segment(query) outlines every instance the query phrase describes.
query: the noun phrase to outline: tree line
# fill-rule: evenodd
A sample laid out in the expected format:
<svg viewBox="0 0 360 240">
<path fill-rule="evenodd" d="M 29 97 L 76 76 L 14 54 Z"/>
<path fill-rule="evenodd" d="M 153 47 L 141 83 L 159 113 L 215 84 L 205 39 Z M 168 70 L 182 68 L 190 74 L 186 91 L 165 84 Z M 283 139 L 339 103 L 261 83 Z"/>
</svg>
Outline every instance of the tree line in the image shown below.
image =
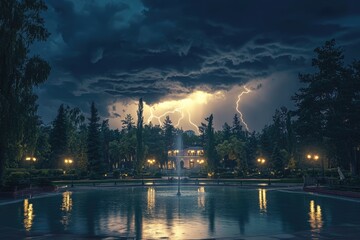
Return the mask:
<svg viewBox="0 0 360 240">
<path fill-rule="evenodd" d="M 64 167 L 62 159 L 73 158 L 76 169 L 83 174 L 100 174 L 114 167 L 130 167 L 140 172 L 145 160 L 149 157 L 155 158 L 164 166 L 167 160 L 167 151 L 173 147 L 174 135 L 183 133 L 181 129 L 176 129 L 167 115 L 162 126 L 143 123 L 143 100 L 139 100 L 136 123 L 132 115 L 126 115 L 122 122 L 121 130 L 111 130 L 107 120 L 101 121 L 94 102 L 90 108 L 90 115 L 87 119 L 79 108 L 61 105 L 58 110 L 58 114 L 50 126 L 44 125 L 37 113 L 36 95 L 32 90 L 48 78 L 50 71 L 50 65 L 39 56 L 30 54 L 30 46 L 36 41 L 46 41 L 49 35 L 45 27 L 41 12 L 46 10 L 46 6 L 42 0 L 26 1 L 17 1 L 5 0 L 0 2 L 0 181 L 2 181 L 5 168 L 14 168 L 23 166 L 25 156 L 30 155 L 37 156 L 39 168 L 55 168 Z M 336 45 L 335 39 L 314 50 L 315 56 L 312 62 L 313 72 L 298 75 L 303 86 L 292 98 L 295 104 L 295 109 L 289 110 L 283 107 L 275 111 L 272 121 L 259 132 L 247 132 L 242 128 L 238 116 L 234 114 L 233 123 L 224 123 L 221 130 L 216 131 L 213 126 L 214 115 L 209 115 L 199 127 L 200 136 L 184 134 L 184 146 L 204 146 L 209 172 L 221 168 L 236 168 L 244 174 L 248 174 L 250 169 L 256 168 L 256 158 L 261 157 L 267 160 L 267 166 L 277 171 L 306 167 L 309 163 L 305 156 L 308 153 L 317 153 L 327 168 L 339 167 L 350 171 L 354 176 L 359 174 L 360 118 L 360 60 L 355 60 L 349 64 L 345 64 L 344 51 Z"/>
</svg>

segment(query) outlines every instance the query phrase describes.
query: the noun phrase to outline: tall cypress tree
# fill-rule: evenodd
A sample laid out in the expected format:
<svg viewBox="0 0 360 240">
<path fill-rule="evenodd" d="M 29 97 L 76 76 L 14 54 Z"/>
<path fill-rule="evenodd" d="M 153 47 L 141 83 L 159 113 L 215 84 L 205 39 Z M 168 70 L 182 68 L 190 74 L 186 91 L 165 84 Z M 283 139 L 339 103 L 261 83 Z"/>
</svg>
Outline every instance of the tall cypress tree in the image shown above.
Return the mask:
<svg viewBox="0 0 360 240">
<path fill-rule="evenodd" d="M 63 104 L 59 107 L 57 116 L 55 119 L 53 123 L 53 128 L 50 136 L 51 152 L 51 156 L 50 167 L 54 168 L 63 166 L 62 163 L 63 159 L 65 158 L 68 151 L 67 147 L 68 145 L 68 139 L 67 118 L 64 106 L 63 107 Z"/>
<path fill-rule="evenodd" d="M 165 158 L 163 162 L 166 164 L 166 169 L 168 165 L 168 152 L 172 147 L 174 139 L 174 130 L 175 130 L 171 120 L 169 116 L 166 116 L 165 120 L 164 120 L 163 124 L 164 142 L 165 140 L 164 149 L 164 153 Z"/>
<path fill-rule="evenodd" d="M 212 114 L 207 118 L 205 119 L 207 122 L 205 134 L 206 140 L 205 153 L 207 158 L 209 170 L 215 170 L 218 164 L 216 160 L 215 143 L 214 133 L 213 122 L 213 116 Z"/>
<path fill-rule="evenodd" d="M 136 153 L 136 170 L 139 174 L 140 173 L 143 163 L 144 159 L 144 155 L 143 136 L 143 102 L 142 98 L 140 98 L 138 107 L 137 116 L 138 117 L 137 122 L 136 136 L 137 140 Z"/>
<path fill-rule="evenodd" d="M 256 162 L 255 162 L 258 156 L 258 141 L 255 132 L 252 132 L 249 136 L 246 141 L 245 149 L 246 157 L 248 165 L 250 168 L 254 166 L 255 166 Z"/>
<path fill-rule="evenodd" d="M 87 153 L 88 155 L 89 171 L 93 174 L 100 174 L 102 170 L 102 165 L 100 149 L 101 148 L 100 135 L 100 117 L 98 116 L 98 112 L 95 106 L 94 102 L 92 102 L 91 107 L 91 113 L 90 118 L 88 118 L 89 122 L 88 127 L 88 140 L 87 138 L 88 145 L 88 149 Z"/>
<path fill-rule="evenodd" d="M 103 160 L 102 161 L 104 166 L 104 170 L 110 170 L 111 164 L 110 166 L 109 148 L 109 144 L 111 140 L 111 132 L 109 128 L 108 118 L 107 120 L 103 120 L 101 126 L 101 155 Z"/>
</svg>

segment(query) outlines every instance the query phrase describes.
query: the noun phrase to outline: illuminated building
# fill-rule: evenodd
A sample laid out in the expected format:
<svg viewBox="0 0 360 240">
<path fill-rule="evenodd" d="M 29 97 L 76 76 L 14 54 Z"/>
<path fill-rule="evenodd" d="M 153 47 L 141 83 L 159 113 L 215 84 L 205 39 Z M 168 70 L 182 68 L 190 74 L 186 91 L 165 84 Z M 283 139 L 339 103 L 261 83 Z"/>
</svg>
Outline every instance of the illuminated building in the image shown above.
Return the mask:
<svg viewBox="0 0 360 240">
<path fill-rule="evenodd" d="M 180 162 L 180 166 L 184 169 L 191 170 L 189 171 L 194 170 L 198 171 L 199 170 L 203 167 L 205 166 L 206 162 L 204 154 L 204 151 L 202 147 L 188 147 L 190 148 L 186 148 L 183 150 L 172 150 L 168 151 L 168 164 L 167 168 L 170 169 L 175 169 L 176 167 L 176 162 L 178 158 Z"/>
</svg>

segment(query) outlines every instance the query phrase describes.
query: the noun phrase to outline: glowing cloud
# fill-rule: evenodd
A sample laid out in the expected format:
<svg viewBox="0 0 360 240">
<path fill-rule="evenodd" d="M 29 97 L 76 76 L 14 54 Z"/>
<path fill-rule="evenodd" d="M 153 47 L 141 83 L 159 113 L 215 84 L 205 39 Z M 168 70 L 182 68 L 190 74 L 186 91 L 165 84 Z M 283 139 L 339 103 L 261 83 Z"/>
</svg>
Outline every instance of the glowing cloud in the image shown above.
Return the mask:
<svg viewBox="0 0 360 240">
<path fill-rule="evenodd" d="M 236 86 L 232 89 L 213 92 L 202 91 L 198 90 L 186 95 L 168 95 L 167 98 L 153 104 L 148 104 L 144 101 L 144 119 L 146 124 L 150 123 L 162 126 L 166 116 L 169 116 L 172 121 L 174 126 L 185 130 L 189 129 L 199 133 L 198 127 L 205 118 L 211 114 L 213 114 L 217 117 L 214 122 L 215 129 L 221 129 L 222 123 L 232 121 L 233 115 L 233 108 L 240 115 L 239 119 L 246 130 L 249 131 L 249 126 L 245 119 L 253 119 L 247 115 L 253 104 L 256 100 L 255 91 L 259 90 L 260 86 L 256 87 L 247 86 L 258 83 L 254 81 L 245 86 Z M 108 106 L 108 110 L 111 117 L 109 120 L 110 126 L 117 128 L 121 128 L 121 121 L 127 114 L 131 114 L 136 122 L 137 100 L 129 100 L 127 101 L 119 101 Z M 254 94 L 248 94 L 252 92 Z"/>
<path fill-rule="evenodd" d="M 187 115 L 187 120 L 189 125 L 193 127 L 195 131 L 199 132 L 198 126 L 192 121 L 192 116 L 190 110 L 203 107 L 201 105 L 207 104 L 209 100 L 213 98 L 217 98 L 223 96 L 223 93 L 220 91 L 213 94 L 201 91 L 196 91 L 187 97 L 183 99 L 178 100 L 164 101 L 150 106 L 150 115 L 147 120 L 147 124 L 154 120 L 155 118 L 160 126 L 163 124 L 163 118 L 169 115 L 177 114 L 179 117 L 174 127 L 179 127 L 181 123 L 185 118 L 185 115 Z M 155 115 L 155 111 L 160 113 L 156 114 Z"/>
</svg>

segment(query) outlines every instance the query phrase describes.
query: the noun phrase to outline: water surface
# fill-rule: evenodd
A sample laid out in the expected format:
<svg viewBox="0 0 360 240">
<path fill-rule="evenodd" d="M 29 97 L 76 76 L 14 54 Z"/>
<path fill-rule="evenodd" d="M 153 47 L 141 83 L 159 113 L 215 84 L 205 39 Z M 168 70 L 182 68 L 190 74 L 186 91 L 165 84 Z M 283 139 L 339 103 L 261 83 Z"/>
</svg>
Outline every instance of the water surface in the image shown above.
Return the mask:
<svg viewBox="0 0 360 240">
<path fill-rule="evenodd" d="M 301 193 L 262 189 L 242 189 L 234 187 L 214 187 L 201 186 L 197 187 L 183 187 L 181 197 L 176 196 L 177 187 L 146 187 L 112 188 L 68 191 L 58 195 L 40 198 L 26 199 L 13 203 L 0 206 L 0 239 L 13 237 L 14 239 L 29 236 L 76 236 L 82 238 L 133 237 L 139 239 L 157 239 L 161 238 L 178 239 L 230 238 L 241 238 L 271 236 L 275 238 L 295 238 L 304 237 L 312 239 L 327 238 L 330 234 L 350 238 L 360 232 L 360 203 L 356 201 L 350 201 Z"/>
</svg>

